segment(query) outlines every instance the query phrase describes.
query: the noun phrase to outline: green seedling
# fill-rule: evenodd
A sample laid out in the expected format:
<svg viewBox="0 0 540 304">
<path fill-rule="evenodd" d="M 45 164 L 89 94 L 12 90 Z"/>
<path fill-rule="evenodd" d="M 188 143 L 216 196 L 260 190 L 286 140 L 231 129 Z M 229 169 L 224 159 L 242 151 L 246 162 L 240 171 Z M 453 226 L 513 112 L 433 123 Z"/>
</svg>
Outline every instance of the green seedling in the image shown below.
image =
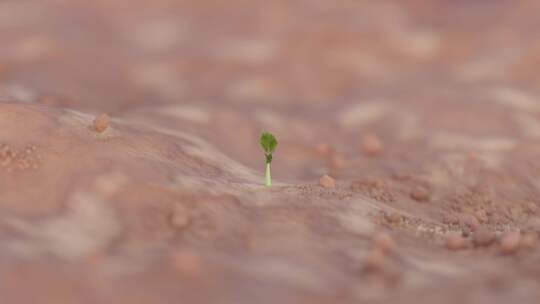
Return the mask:
<svg viewBox="0 0 540 304">
<path fill-rule="evenodd" d="M 260 143 L 265 153 L 266 160 L 265 183 L 268 187 L 272 185 L 271 174 L 270 169 L 270 165 L 272 161 L 272 154 L 279 143 L 277 141 L 273 134 L 267 132 L 263 132 L 260 139 Z"/>
</svg>

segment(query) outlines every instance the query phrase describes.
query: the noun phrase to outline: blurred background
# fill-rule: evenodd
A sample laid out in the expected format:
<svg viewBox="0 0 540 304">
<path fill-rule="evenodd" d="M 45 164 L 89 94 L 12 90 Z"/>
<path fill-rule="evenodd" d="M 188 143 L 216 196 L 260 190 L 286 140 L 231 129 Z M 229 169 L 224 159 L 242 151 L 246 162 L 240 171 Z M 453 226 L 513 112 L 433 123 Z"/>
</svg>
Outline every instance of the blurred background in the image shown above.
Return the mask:
<svg viewBox="0 0 540 304">
<path fill-rule="evenodd" d="M 537 67 L 540 61 L 537 12 L 540 7 L 539 1 L 483 1 L 413 0 L 409 1 L 313 0 L 285 1 L 218 0 L 214 1 L 142 0 L 73 1 L 69 0 L 3 0 L 0 4 L 0 96 L 96 113 L 106 112 L 115 117 L 134 118 L 189 130 L 209 140 L 230 156 L 254 168 L 262 167 L 261 155 L 255 154 L 258 133 L 264 129 L 275 132 L 282 141 L 275 166 L 280 179 L 293 180 L 316 176 L 327 167 L 337 167 L 346 160 L 354 161 L 362 140 L 390 142 L 417 145 L 421 129 L 436 128 L 446 132 L 471 132 L 478 135 L 505 134 L 516 124 L 507 117 L 505 107 L 494 109 L 494 104 L 514 104 L 524 109 L 536 106 L 535 98 L 539 92 Z M 328 149 L 328 145 L 339 153 L 328 166 L 306 156 L 306 152 Z"/>
</svg>

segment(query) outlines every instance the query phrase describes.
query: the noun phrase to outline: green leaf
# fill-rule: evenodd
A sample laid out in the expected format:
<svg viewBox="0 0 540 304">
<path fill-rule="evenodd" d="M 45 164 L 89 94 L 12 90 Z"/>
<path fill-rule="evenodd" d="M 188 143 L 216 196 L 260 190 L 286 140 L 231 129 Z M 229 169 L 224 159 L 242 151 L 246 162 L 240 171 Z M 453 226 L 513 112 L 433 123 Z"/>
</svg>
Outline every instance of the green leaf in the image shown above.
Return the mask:
<svg viewBox="0 0 540 304">
<path fill-rule="evenodd" d="M 263 149 L 267 155 L 271 155 L 274 151 L 278 144 L 277 140 L 276 139 L 272 134 L 267 132 L 263 132 L 260 139 L 260 143 Z"/>
</svg>

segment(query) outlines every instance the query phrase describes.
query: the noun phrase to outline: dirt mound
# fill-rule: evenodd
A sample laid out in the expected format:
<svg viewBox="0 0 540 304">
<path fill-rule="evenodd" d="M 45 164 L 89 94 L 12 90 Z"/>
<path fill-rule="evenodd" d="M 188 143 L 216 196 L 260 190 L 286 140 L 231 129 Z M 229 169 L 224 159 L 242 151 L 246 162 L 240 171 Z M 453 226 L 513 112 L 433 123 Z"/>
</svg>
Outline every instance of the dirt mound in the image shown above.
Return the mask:
<svg viewBox="0 0 540 304">
<path fill-rule="evenodd" d="M 449 303 L 468 296 L 502 301 L 496 287 L 504 284 L 506 300 L 526 290 L 527 294 L 536 293 L 533 262 L 537 256 L 538 219 L 535 202 L 509 203 L 496 192 L 504 187 L 488 179 L 496 175 L 474 159 L 455 160 L 451 166 L 440 164 L 423 173 L 356 180 L 338 179 L 334 187 L 325 187 L 316 180 L 309 183 L 279 183 L 270 189 L 262 186 L 262 176 L 224 155 L 200 137 L 173 130 L 151 128 L 134 120 L 112 118 L 104 132 L 97 132 L 94 127 L 94 116 L 75 111 L 12 102 L 0 104 L 2 148 L 1 161 L 2 254 L 5 265 L 4 280 L 12 282 L 11 276 L 19 277 L 26 282 L 6 290 L 6 298 L 16 300 L 31 297 L 20 288 L 68 300 L 80 300 L 89 292 L 96 299 L 130 300 L 125 291 L 146 299 L 174 299 L 179 296 L 190 301 L 212 302 L 219 298 L 248 302 L 254 297 L 264 297 L 269 303 L 282 302 L 353 300 L 406 299 L 417 293 L 425 296 L 443 284 L 457 290 L 455 296 L 447 296 Z M 522 231 L 518 241 L 499 236 L 506 231 Z M 148 287 L 148 282 L 160 289 L 159 293 Z"/>
</svg>

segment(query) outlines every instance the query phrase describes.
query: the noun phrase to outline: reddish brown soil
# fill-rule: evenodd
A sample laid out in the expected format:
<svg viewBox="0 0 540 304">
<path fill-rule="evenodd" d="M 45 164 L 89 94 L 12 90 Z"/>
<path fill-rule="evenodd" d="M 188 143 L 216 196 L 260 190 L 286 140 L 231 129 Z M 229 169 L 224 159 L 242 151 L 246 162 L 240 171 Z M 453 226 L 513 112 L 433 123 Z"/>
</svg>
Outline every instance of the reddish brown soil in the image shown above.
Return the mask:
<svg viewBox="0 0 540 304">
<path fill-rule="evenodd" d="M 540 157 L 540 52 L 539 1 L 409 1 L 303 0 L 297 1 L 211 0 L 3 0 L 0 5 L 0 303 L 310 303 L 538 303 L 540 299 Z M 272 165 L 274 187 L 263 187 L 264 155 L 257 142 L 261 130 L 273 131 L 280 141 Z"/>
</svg>

